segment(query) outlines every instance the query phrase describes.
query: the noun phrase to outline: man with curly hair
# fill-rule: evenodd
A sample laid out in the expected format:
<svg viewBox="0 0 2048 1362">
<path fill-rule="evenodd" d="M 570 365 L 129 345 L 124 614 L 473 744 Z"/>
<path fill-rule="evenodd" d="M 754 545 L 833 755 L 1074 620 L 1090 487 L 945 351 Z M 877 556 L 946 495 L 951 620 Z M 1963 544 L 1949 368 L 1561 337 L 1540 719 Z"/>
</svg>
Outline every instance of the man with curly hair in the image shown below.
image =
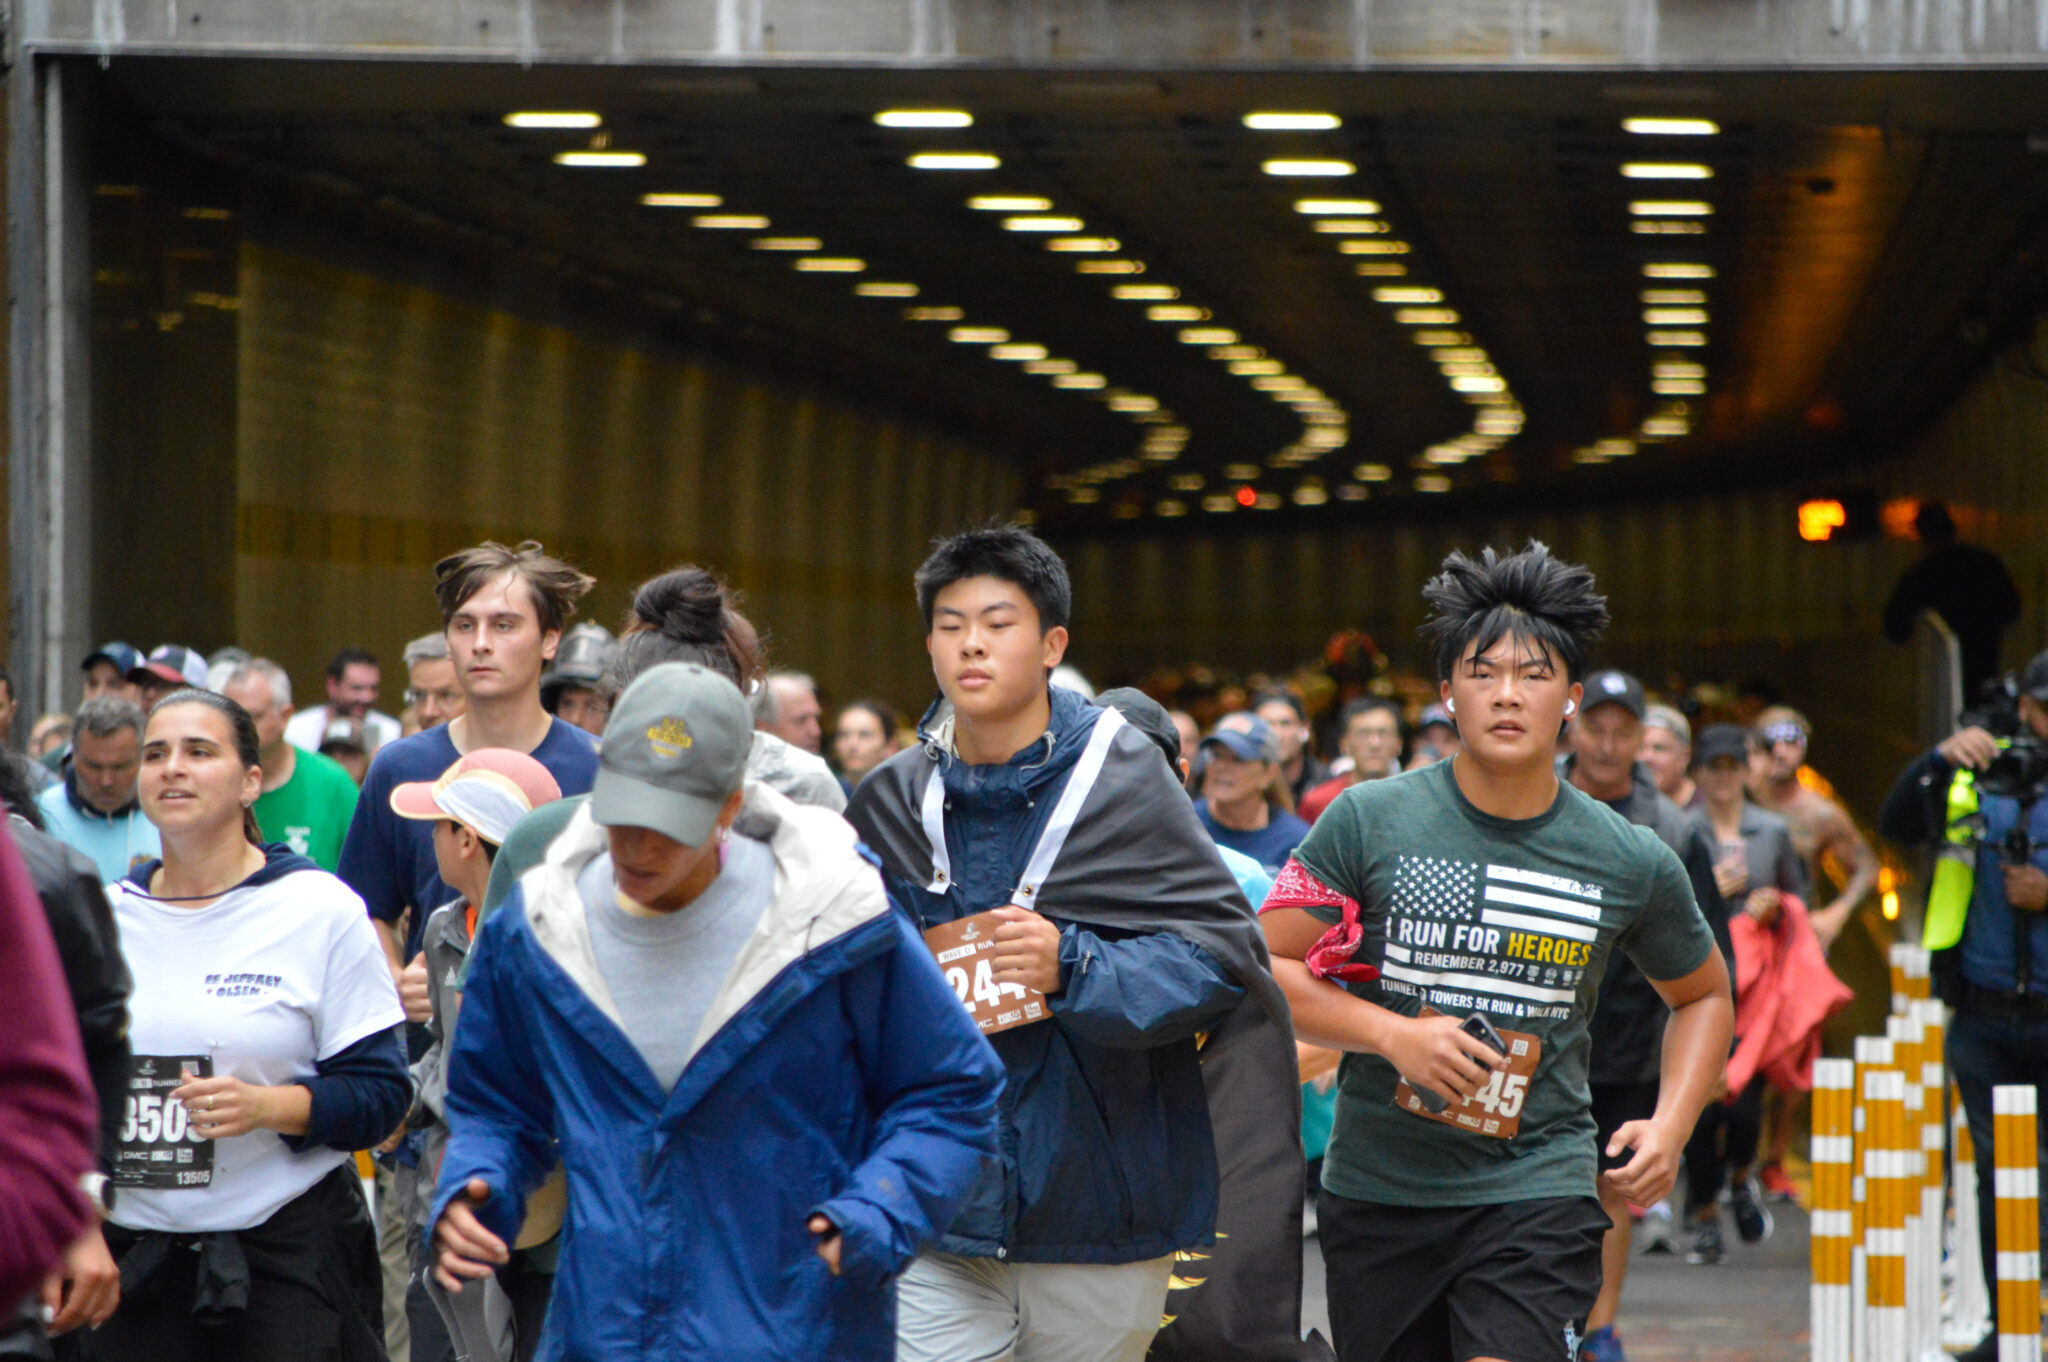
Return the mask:
<svg viewBox="0 0 2048 1362">
<path fill-rule="evenodd" d="M 1562 726 L 1581 706 L 1584 652 L 1608 621 L 1591 573 L 1534 543 L 1515 555 L 1451 553 L 1426 589 L 1441 700 L 1463 743 L 1453 759 L 1342 792 L 1296 851 L 1264 905 L 1263 923 L 1300 1039 L 1347 1052 L 1318 1208 L 1336 1346 L 1343 1361 L 1574 1362 L 1601 1280 L 1601 1241 L 1610 1223 L 1596 1196 L 1596 1177 L 1640 1205 L 1668 1194 L 1688 1135 L 1726 1059 L 1733 1015 L 1726 970 L 1678 857 L 1655 836 L 1559 778 L 1554 764 Z M 1599 1174 L 1588 1088 L 1588 1023 L 1609 954 L 1619 946 L 1669 1005 L 1656 1113 L 1616 1129 L 1605 1152 L 1625 1162 Z"/>
</svg>

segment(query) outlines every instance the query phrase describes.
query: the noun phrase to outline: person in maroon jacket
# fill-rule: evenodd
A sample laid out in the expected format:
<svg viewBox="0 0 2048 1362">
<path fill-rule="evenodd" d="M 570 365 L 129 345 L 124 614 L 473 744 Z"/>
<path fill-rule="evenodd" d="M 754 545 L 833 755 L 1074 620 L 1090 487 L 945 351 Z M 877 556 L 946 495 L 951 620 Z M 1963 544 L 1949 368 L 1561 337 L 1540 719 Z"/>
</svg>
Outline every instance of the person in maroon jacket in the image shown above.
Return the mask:
<svg viewBox="0 0 2048 1362">
<path fill-rule="evenodd" d="M 0 997 L 7 1000 L 6 1019 L 0 1030 L 0 1301 L 15 1301 L 35 1289 L 87 1222 L 89 1207 L 80 1180 L 95 1168 L 96 1100 L 88 1079 L 76 1018 L 43 909 L 12 836 L 0 835 Z"/>
</svg>

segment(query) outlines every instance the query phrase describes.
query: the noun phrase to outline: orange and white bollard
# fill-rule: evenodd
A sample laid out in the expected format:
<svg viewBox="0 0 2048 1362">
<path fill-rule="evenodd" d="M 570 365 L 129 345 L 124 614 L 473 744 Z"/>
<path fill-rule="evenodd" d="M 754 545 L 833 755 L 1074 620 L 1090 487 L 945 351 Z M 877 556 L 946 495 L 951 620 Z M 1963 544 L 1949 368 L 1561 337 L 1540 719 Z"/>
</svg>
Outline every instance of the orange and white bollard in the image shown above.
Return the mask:
<svg viewBox="0 0 2048 1362">
<path fill-rule="evenodd" d="M 1866 1265 L 1865 1313 L 1868 1345 L 1858 1362 L 1910 1362 L 1907 1308 L 1907 1249 L 1908 1193 L 1915 1180 L 1907 1142 L 1906 1077 L 1892 1066 L 1870 1068 L 1863 1076 L 1866 1116 L 1864 1249 Z"/>
<path fill-rule="evenodd" d="M 1912 1011 L 1922 1026 L 1920 1085 L 1923 1104 L 1921 1125 L 1918 1132 L 1922 1174 L 1919 1189 L 1918 1293 L 1921 1304 L 1915 1348 L 1921 1362 L 1946 1362 L 1943 1349 L 1942 1280 L 1943 1231 L 1948 1217 L 1945 1195 L 1945 1155 L 1947 1150 L 1945 1040 L 1946 1008 L 1932 996 L 1914 999 Z"/>
<path fill-rule="evenodd" d="M 1854 1212 L 1853 1208 L 1854 1150 L 1853 1127 L 1855 1064 L 1847 1059 L 1821 1059 L 1815 1063 L 1812 1114 L 1811 1162 L 1813 1173 L 1810 1243 L 1811 1262 L 1810 1327 L 1813 1362 L 1852 1362 Z"/>
<path fill-rule="evenodd" d="M 1999 1362 L 2041 1362 L 2039 1182 L 2036 1088 L 2025 1085 L 1993 1087 L 1996 1271 Z"/>
</svg>

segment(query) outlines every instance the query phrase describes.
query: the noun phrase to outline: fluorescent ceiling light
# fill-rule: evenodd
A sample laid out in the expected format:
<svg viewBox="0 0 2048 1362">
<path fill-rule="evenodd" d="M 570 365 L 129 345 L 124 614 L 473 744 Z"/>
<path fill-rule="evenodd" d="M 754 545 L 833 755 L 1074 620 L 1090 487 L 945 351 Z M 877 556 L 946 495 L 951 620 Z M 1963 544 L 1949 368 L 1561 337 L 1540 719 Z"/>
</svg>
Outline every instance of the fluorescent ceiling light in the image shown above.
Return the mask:
<svg viewBox="0 0 2048 1362">
<path fill-rule="evenodd" d="M 1372 295 L 1375 301 L 1385 304 L 1433 304 L 1443 302 L 1443 293 L 1435 288 L 1415 286 L 1382 286 L 1374 289 Z"/>
<path fill-rule="evenodd" d="M 1647 343 L 1653 346 L 1684 347 L 1703 347 L 1708 343 L 1704 332 L 1685 330 L 1654 330 L 1647 333 Z"/>
<path fill-rule="evenodd" d="M 1715 172 L 1707 165 L 1695 163 L 1631 162 L 1621 165 L 1621 173 L 1625 178 L 1645 180 L 1682 180 L 1701 181 L 1713 178 Z"/>
<path fill-rule="evenodd" d="M 1653 376 L 1658 378 L 1705 379 L 1707 370 L 1704 365 L 1690 362 L 1660 362 L 1652 366 Z"/>
<path fill-rule="evenodd" d="M 1259 347 L 1248 345 L 1229 345 L 1214 348 L 1209 351 L 1209 358 L 1220 361 L 1253 360 L 1264 358 L 1266 353 Z"/>
<path fill-rule="evenodd" d="M 906 321 L 959 321 L 964 315 L 963 309 L 953 306 L 921 306 L 904 309 L 903 316 Z"/>
<path fill-rule="evenodd" d="M 1703 263 L 1685 262 L 1651 262 L 1643 265 L 1642 270 L 1644 277 L 1654 279 L 1708 279 L 1716 277 L 1712 266 Z"/>
<path fill-rule="evenodd" d="M 721 195 L 705 193 L 657 192 L 642 195 L 640 201 L 643 206 L 666 208 L 715 208 L 724 204 Z"/>
<path fill-rule="evenodd" d="M 1623 131 L 1640 135 L 1665 135 L 1688 136 L 1716 135 L 1720 132 L 1719 124 L 1705 118 L 1631 117 L 1623 120 Z"/>
<path fill-rule="evenodd" d="M 1338 253 L 1348 255 L 1406 255 L 1412 249 L 1407 242 L 1395 240 L 1349 240 L 1338 243 Z"/>
<path fill-rule="evenodd" d="M 1009 362 L 1036 361 L 1045 359 L 1049 353 L 1046 346 L 1026 343 L 1006 343 L 992 346 L 988 354 L 991 359 Z"/>
<path fill-rule="evenodd" d="M 1229 370 L 1233 375 L 1242 376 L 1267 375 L 1277 375 L 1285 372 L 1285 366 L 1281 361 L 1272 359 L 1236 360 L 1230 363 Z"/>
<path fill-rule="evenodd" d="M 1641 427 L 1641 434 L 1647 437 L 1666 438 L 1679 437 L 1688 433 L 1689 425 L 1683 418 L 1671 417 L 1656 417 L 1645 420 Z"/>
<path fill-rule="evenodd" d="M 1105 237 L 1055 237 L 1046 242 L 1047 250 L 1059 253 L 1079 253 L 1112 254 L 1120 249 L 1121 244 L 1117 239 Z"/>
<path fill-rule="evenodd" d="M 1630 227 L 1633 234 L 1646 235 L 1704 235 L 1707 229 L 1703 222 L 1686 219 L 1665 219 L 1651 218 L 1632 221 Z"/>
<path fill-rule="evenodd" d="M 972 114 L 963 110 L 925 109 L 898 109 L 879 112 L 874 117 L 875 124 L 892 128 L 962 128 L 972 126 L 974 120 Z"/>
<path fill-rule="evenodd" d="M 896 298 L 917 296 L 919 288 L 915 283 L 869 281 L 857 284 L 854 289 L 856 296 Z"/>
<path fill-rule="evenodd" d="M 1184 516 L 1189 512 L 1186 501 L 1175 498 L 1162 498 L 1155 504 L 1154 513 L 1161 518 L 1175 518 Z"/>
<path fill-rule="evenodd" d="M 503 119 L 504 125 L 521 129 L 595 129 L 602 125 L 602 117 L 595 112 L 579 111 L 520 111 L 506 114 Z"/>
<path fill-rule="evenodd" d="M 1472 363 L 1483 363 L 1488 361 L 1488 354 L 1483 348 L 1470 346 L 1442 347 L 1432 349 L 1431 358 L 1441 364 L 1457 362 Z"/>
<path fill-rule="evenodd" d="M 1462 331 L 1446 330 L 1424 330 L 1416 334 L 1413 338 L 1417 343 L 1426 347 L 1462 346 L 1471 345 L 1471 337 Z"/>
<path fill-rule="evenodd" d="M 1688 306 L 1703 305 L 1706 301 L 1706 291 L 1695 289 L 1646 289 L 1641 292 L 1641 300 L 1645 305 L 1658 306 Z"/>
<path fill-rule="evenodd" d="M 1019 232 L 1078 232 L 1085 226 L 1080 218 L 1050 215 L 1034 215 L 1030 216 L 1016 216 L 1005 218 L 1001 224 L 1004 230 Z"/>
<path fill-rule="evenodd" d="M 589 168 L 635 168 L 646 165 L 646 154 L 635 151 L 613 150 L 579 150 L 557 152 L 553 158 L 556 163 L 566 167 Z"/>
<path fill-rule="evenodd" d="M 698 215 L 692 219 L 692 225 L 699 228 L 718 230 L 763 230 L 771 224 L 767 216 L 731 214 Z"/>
<path fill-rule="evenodd" d="M 794 268 L 799 272 L 824 273 L 857 273 L 866 270 L 866 261 L 856 258 L 838 257 L 805 256 L 794 261 Z"/>
<path fill-rule="evenodd" d="M 1708 321 L 1708 313 L 1702 308 L 1668 307 L 1653 307 L 1644 310 L 1643 319 L 1646 325 L 1684 327 L 1705 325 Z"/>
<path fill-rule="evenodd" d="M 1237 506 L 1235 498 L 1227 493 L 1214 493 L 1203 496 L 1201 503 L 1204 512 L 1217 513 L 1233 512 Z"/>
<path fill-rule="evenodd" d="M 1361 261 L 1354 266 L 1355 273 L 1362 277 L 1388 278 L 1393 277 L 1405 277 L 1408 271 L 1406 265 L 1390 261 Z"/>
<path fill-rule="evenodd" d="M 1145 266 L 1141 261 L 1113 259 L 1109 260 L 1084 260 L 1077 263 L 1076 268 L 1077 273 L 1096 275 L 1137 275 L 1145 272 Z"/>
<path fill-rule="evenodd" d="M 755 239 L 751 244 L 753 249 L 766 251 L 805 252 L 817 251 L 822 248 L 822 242 L 819 238 L 805 237 L 768 237 Z"/>
<path fill-rule="evenodd" d="M 1711 215 L 1714 211 L 1713 205 L 1704 201 L 1684 200 L 1637 200 L 1630 203 L 1629 210 L 1633 215 L 1643 217 L 1694 217 Z"/>
<path fill-rule="evenodd" d="M 1344 199 L 1308 198 L 1297 201 L 1294 206 L 1297 212 L 1313 216 L 1371 216 L 1381 213 L 1381 205 L 1376 201 L 1365 199 Z"/>
<path fill-rule="evenodd" d="M 1362 482 L 1383 482 L 1392 479 L 1392 469 L 1386 464 L 1367 462 L 1357 465 L 1353 471 L 1353 476 Z"/>
<path fill-rule="evenodd" d="M 1339 129 L 1342 125 L 1340 116 L 1324 112 L 1253 112 L 1243 115 L 1242 122 L 1246 128 L 1258 131 L 1323 131 Z"/>
<path fill-rule="evenodd" d="M 1132 301 L 1170 300 L 1179 298 L 1179 290 L 1174 286 L 1163 284 L 1123 284 L 1112 287 L 1111 294 L 1114 299 Z"/>
<path fill-rule="evenodd" d="M 1446 308 L 1431 308 L 1416 307 L 1398 309 L 1394 319 L 1402 325 L 1435 326 L 1454 326 L 1460 319 L 1457 311 Z"/>
<path fill-rule="evenodd" d="M 1158 410 L 1160 404 L 1156 398 L 1140 394 L 1124 394 L 1108 398 L 1106 404 L 1110 410 L 1121 413 L 1149 412 Z"/>
<path fill-rule="evenodd" d="M 1391 230 L 1386 222 L 1370 219 L 1329 218 L 1316 221 L 1313 226 L 1315 233 L 1330 235 L 1382 235 Z"/>
<path fill-rule="evenodd" d="M 1454 391 L 1461 393 L 1497 393 L 1504 392 L 1506 388 L 1505 380 L 1496 376 L 1492 377 L 1477 376 L 1461 377 L 1450 379 L 1450 385 Z"/>
<path fill-rule="evenodd" d="M 1414 489 L 1419 493 L 1434 494 L 1448 493 L 1451 489 L 1452 485 L 1450 478 L 1440 475 L 1423 475 L 1415 478 L 1413 482 Z"/>
<path fill-rule="evenodd" d="M 1099 373 L 1069 373 L 1056 376 L 1052 379 L 1053 386 L 1064 389 L 1100 389 L 1107 386 L 1107 378 Z"/>
<path fill-rule="evenodd" d="M 1053 201 L 1045 197 L 1017 195 L 983 195 L 970 198 L 967 202 L 968 208 L 980 211 L 993 211 L 1023 213 L 1045 212 L 1052 208 Z"/>
<path fill-rule="evenodd" d="M 1231 345 L 1239 340 L 1238 334 L 1226 328 L 1212 327 L 1197 327 L 1180 330 L 1178 338 L 1181 343 L 1192 345 Z"/>
<path fill-rule="evenodd" d="M 948 338 L 952 342 L 966 344 L 999 344 L 1009 340 L 1010 334 L 1006 329 L 989 326 L 956 326 L 949 331 Z"/>
<path fill-rule="evenodd" d="M 923 152 L 908 157 L 906 163 L 912 169 L 944 171 L 981 171 L 997 169 L 1001 164 L 1000 158 L 992 154 L 976 152 Z"/>
<path fill-rule="evenodd" d="M 1308 382 L 1298 376 L 1287 374 L 1257 376 L 1251 380 L 1251 386 L 1255 389 L 1267 392 L 1291 392 L 1306 388 Z"/>
<path fill-rule="evenodd" d="M 1448 378 L 1471 377 L 1490 377 L 1495 375 L 1496 371 L 1490 363 L 1467 361 L 1448 361 L 1439 364 L 1440 371 Z"/>
<path fill-rule="evenodd" d="M 1148 319 L 1157 322 L 1190 322 L 1207 320 L 1211 315 L 1208 309 L 1197 306 L 1182 304 L 1161 304 L 1148 307 L 1145 312 Z"/>
<path fill-rule="evenodd" d="M 1332 159 L 1307 159 L 1284 158 L 1266 160 L 1262 166 L 1264 173 L 1278 177 L 1346 177 L 1355 173 L 1356 166 L 1348 161 Z"/>
<path fill-rule="evenodd" d="M 1702 395 L 1706 393 L 1708 387 L 1704 381 L 1696 379 L 1660 379 L 1654 379 L 1651 386 L 1654 393 L 1667 396 Z"/>
<path fill-rule="evenodd" d="M 1024 372 L 1037 375 L 1051 375 L 1070 374 L 1076 372 L 1078 367 L 1072 360 L 1046 358 L 1025 362 Z"/>
</svg>

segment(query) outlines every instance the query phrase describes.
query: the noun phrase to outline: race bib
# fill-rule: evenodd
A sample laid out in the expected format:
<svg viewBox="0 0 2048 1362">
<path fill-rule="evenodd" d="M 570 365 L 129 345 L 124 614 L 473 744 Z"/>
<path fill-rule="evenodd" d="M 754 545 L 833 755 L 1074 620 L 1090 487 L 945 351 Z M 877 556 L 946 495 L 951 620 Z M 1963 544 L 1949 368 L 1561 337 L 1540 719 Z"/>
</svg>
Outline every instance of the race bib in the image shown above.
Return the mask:
<svg viewBox="0 0 2048 1362">
<path fill-rule="evenodd" d="M 1398 1081 L 1393 1102 L 1403 1110 L 1466 1132 L 1499 1139 L 1510 1139 L 1517 1135 L 1527 1094 L 1541 1055 L 1541 1041 L 1534 1035 L 1501 1029 L 1498 1033 L 1507 1046 L 1508 1069 L 1491 1073 L 1489 1080 L 1470 1100 L 1448 1104 L 1441 1112 L 1431 1112 L 1417 1092 L 1405 1079 Z M 1436 1015 L 1433 1010 L 1425 1007 L 1421 1015 Z"/>
<path fill-rule="evenodd" d="M 995 930 L 1000 924 L 991 912 L 985 912 L 925 930 L 923 938 L 964 1007 L 983 1033 L 992 1034 L 1045 1019 L 1050 1014 L 1043 994 L 1015 983 L 999 984 L 993 977 L 992 957 Z"/>
<path fill-rule="evenodd" d="M 210 1186 L 214 1167 L 214 1144 L 191 1128 L 186 1107 L 169 1095 L 183 1083 L 187 1073 L 200 1077 L 212 1077 L 212 1057 L 204 1055 L 168 1056 L 132 1055 L 129 1066 L 124 1123 L 120 1133 L 112 1182 L 119 1187 L 166 1189 Z"/>
</svg>

